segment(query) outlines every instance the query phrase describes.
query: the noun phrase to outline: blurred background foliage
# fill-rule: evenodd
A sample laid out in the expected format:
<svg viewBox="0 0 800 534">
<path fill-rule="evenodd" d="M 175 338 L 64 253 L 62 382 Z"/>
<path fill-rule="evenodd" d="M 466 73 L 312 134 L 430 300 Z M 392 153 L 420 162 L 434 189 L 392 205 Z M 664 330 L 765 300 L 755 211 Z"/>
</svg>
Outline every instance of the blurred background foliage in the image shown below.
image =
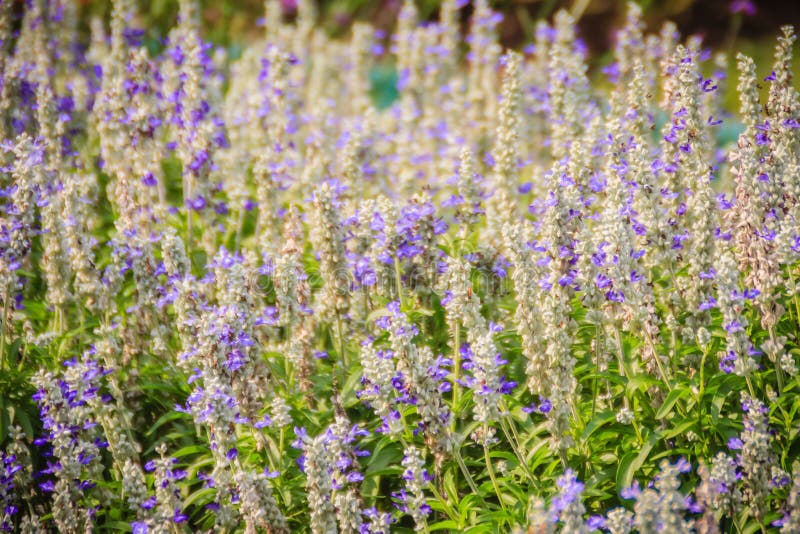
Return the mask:
<svg viewBox="0 0 800 534">
<path fill-rule="evenodd" d="M 737 40 L 753 41 L 772 40 L 782 24 L 800 25 L 800 0 L 635 0 L 643 7 L 649 31 L 657 31 L 666 20 L 674 20 L 683 35 L 700 34 L 711 48 L 729 47 Z M 624 22 L 626 0 L 507 0 L 490 2 L 492 8 L 504 14 L 499 30 L 503 44 L 507 46 L 517 46 L 531 39 L 537 19 L 550 17 L 560 8 L 569 8 L 578 19 L 582 37 L 593 54 L 600 54 L 610 47 L 614 30 Z M 237 48 L 259 37 L 264 4 L 263 0 L 200 0 L 207 38 L 221 46 Z M 353 21 L 368 21 L 378 28 L 391 33 L 403 0 L 331 0 L 317 2 L 320 23 L 332 34 L 345 34 Z M 178 0 L 138 0 L 142 20 L 138 21 L 140 26 L 146 28 L 153 39 L 163 38 L 175 22 Z M 75 0 L 80 2 L 84 21 L 93 15 L 109 16 L 111 0 Z M 439 0 L 417 0 L 422 18 L 432 20 L 437 16 Z M 296 14 L 296 0 L 281 0 L 285 18 L 290 19 Z M 465 30 L 473 9 L 469 4 L 460 10 Z"/>
<path fill-rule="evenodd" d="M 800 30 L 800 0 L 634 0 L 642 6 L 648 31 L 657 32 L 667 20 L 675 22 L 683 36 L 702 35 L 705 45 L 714 50 L 728 51 L 732 59 L 738 50 L 754 58 L 762 77 L 768 75 L 778 30 L 783 24 L 792 24 Z M 504 15 L 498 29 L 503 46 L 518 48 L 531 41 L 537 20 L 550 18 L 558 9 L 567 8 L 577 17 L 581 37 L 589 50 L 590 74 L 596 83 L 603 83 L 602 67 L 611 62 L 614 32 L 624 24 L 627 0 L 490 0 L 491 7 Z M 260 38 L 263 32 L 264 0 L 200 0 L 202 17 L 206 38 L 216 45 L 226 48 L 229 59 L 237 59 L 244 47 Z M 346 36 L 353 22 L 366 21 L 389 35 L 393 30 L 403 0 L 325 0 L 316 2 L 319 14 L 318 23 L 334 36 Z M 132 25 L 146 30 L 145 44 L 154 54 L 160 50 L 169 31 L 175 25 L 179 0 L 138 0 L 139 20 L 132 21 Z M 387 105 L 395 99 L 396 72 L 385 56 L 373 72 L 373 93 L 378 105 Z M 112 0 L 73 0 L 80 4 L 81 23 L 87 32 L 92 17 L 97 16 L 109 19 Z M 731 107 L 736 105 L 736 66 L 733 58 L 729 63 L 726 100 Z M 416 0 L 422 19 L 433 20 L 438 16 L 439 0 Z M 291 21 L 296 15 L 296 0 L 280 0 L 285 18 Z M 463 31 L 467 32 L 473 8 L 468 2 L 460 11 Z M 24 0 L 16 0 L 21 12 Z"/>
<path fill-rule="evenodd" d="M 697 34 L 703 36 L 705 44 L 715 50 L 739 50 L 753 56 L 759 66 L 769 65 L 779 26 L 793 23 L 800 31 L 800 0 L 636 0 L 643 8 L 648 31 L 657 32 L 668 19 L 675 22 L 683 36 Z M 624 22 L 627 0 L 505 0 L 489 2 L 493 8 L 504 15 L 498 29 L 504 46 L 517 47 L 531 41 L 537 19 L 550 18 L 558 9 L 565 8 L 571 10 L 578 20 L 581 36 L 588 47 L 593 65 L 601 65 L 609 60 L 614 33 Z M 243 46 L 259 38 L 262 32 L 264 0 L 200 0 L 207 39 L 228 49 L 232 57 L 237 57 Z M 333 35 L 345 35 L 354 21 L 367 21 L 389 34 L 393 29 L 403 0 L 317 0 L 320 25 Z M 138 0 L 141 19 L 134 24 L 147 29 L 148 45 L 155 50 L 175 23 L 179 0 Z M 87 27 L 91 16 L 109 17 L 111 0 L 76 0 L 81 4 L 82 18 Z M 437 17 L 440 0 L 416 0 L 421 16 L 431 21 Z M 296 0 L 281 0 L 285 18 L 292 19 L 296 14 Z M 462 27 L 466 32 L 473 7 L 468 4 L 460 10 Z"/>
<path fill-rule="evenodd" d="M 729 51 L 728 83 L 724 85 L 726 103 L 731 110 L 737 107 L 735 51 L 740 51 L 754 58 L 762 78 L 769 74 L 776 39 L 780 26 L 791 23 L 800 30 L 800 0 L 634 0 L 642 6 L 648 31 L 657 33 L 666 21 L 674 21 L 683 36 L 700 35 L 711 51 Z M 602 67 L 611 63 L 614 34 L 624 23 L 627 0 L 489 0 L 493 9 L 504 15 L 498 29 L 503 46 L 519 48 L 532 41 L 538 19 L 549 19 L 561 8 L 569 9 L 577 19 L 581 38 L 588 48 L 590 75 L 596 85 L 606 83 Z M 236 59 L 248 44 L 258 40 L 263 33 L 264 0 L 199 0 L 206 39 L 226 49 L 228 59 Z M 345 36 L 355 21 L 367 21 L 387 35 L 393 31 L 403 0 L 317 0 L 318 24 L 333 36 Z M 138 0 L 138 20 L 131 21 L 131 25 L 146 30 L 144 43 L 154 55 L 163 48 L 165 38 L 176 22 L 179 0 Z M 381 108 L 390 105 L 397 96 L 396 84 L 397 76 L 390 56 L 384 55 L 372 72 L 372 90 L 375 103 Z M 81 23 L 87 33 L 91 17 L 109 18 L 112 0 L 73 0 L 79 2 Z M 422 18 L 429 21 L 437 19 L 440 0 L 415 0 Z M 727 121 L 720 132 L 721 142 L 735 141 L 740 125 Z M 296 15 L 296 0 L 280 0 L 285 20 L 291 21 Z M 468 3 L 460 10 L 462 31 L 468 31 L 473 6 Z M 15 0 L 21 13 L 24 0 Z M 800 67 L 796 64 L 795 70 L 800 76 Z"/>
</svg>

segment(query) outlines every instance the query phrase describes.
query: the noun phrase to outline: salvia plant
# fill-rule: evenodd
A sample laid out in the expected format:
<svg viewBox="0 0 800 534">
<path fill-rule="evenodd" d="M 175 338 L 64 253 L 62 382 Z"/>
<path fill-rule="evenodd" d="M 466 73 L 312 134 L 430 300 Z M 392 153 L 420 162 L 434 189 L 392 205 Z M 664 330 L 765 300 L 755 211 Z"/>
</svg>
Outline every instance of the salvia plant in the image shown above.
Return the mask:
<svg viewBox="0 0 800 534">
<path fill-rule="evenodd" d="M 391 36 L 356 23 L 347 39 L 331 39 L 318 27 L 313 1 L 298 0 L 296 21 L 284 22 L 278 0 L 266 0 L 263 36 L 234 59 L 204 40 L 197 0 L 181 0 L 177 24 L 156 53 L 144 47 L 133 0 L 114 0 L 110 20 L 79 21 L 75 2 L 59 0 L 0 1 L 0 530 L 7 532 L 289 532 L 381 534 L 416 531 L 554 533 L 800 533 L 800 97 L 792 81 L 795 30 L 781 27 L 772 65 L 758 65 L 746 55 L 712 54 L 697 37 L 683 39 L 672 24 L 646 34 L 640 8 L 632 2 L 614 43 L 613 62 L 595 73 L 568 11 L 537 24 L 533 43 L 516 52 L 502 49 L 496 30 L 501 17 L 485 0 L 475 0 L 469 25 L 461 27 L 463 1 L 443 0 L 437 22 L 423 23 L 412 0 L 405 0 Z M 383 109 L 373 104 L 371 73 L 385 63 L 396 67 L 398 99 Z M 738 93 L 739 109 L 729 109 L 727 91 Z"/>
</svg>

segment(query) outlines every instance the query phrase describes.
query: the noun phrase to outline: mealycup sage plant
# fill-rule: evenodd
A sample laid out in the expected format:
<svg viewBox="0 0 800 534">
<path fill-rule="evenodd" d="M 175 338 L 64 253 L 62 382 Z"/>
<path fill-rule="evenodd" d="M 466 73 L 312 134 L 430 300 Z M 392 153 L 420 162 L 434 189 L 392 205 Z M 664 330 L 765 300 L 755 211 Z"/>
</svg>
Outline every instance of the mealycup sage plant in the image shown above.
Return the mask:
<svg viewBox="0 0 800 534">
<path fill-rule="evenodd" d="M 205 40 L 198 0 L 181 0 L 176 25 L 159 46 L 146 46 L 134 0 L 113 0 L 109 20 L 80 21 L 78 3 L 62 0 L 0 1 L 0 530 L 5 532 L 264 533 L 514 532 L 525 533 L 800 533 L 800 98 L 793 79 L 794 28 L 779 29 L 773 64 L 758 64 L 744 54 L 712 53 L 698 37 L 683 38 L 669 22 L 655 33 L 646 33 L 641 7 L 631 2 L 608 63 L 596 69 L 569 11 L 537 23 L 533 42 L 516 52 L 500 46 L 497 14 L 486 0 L 443 0 L 434 22 L 424 22 L 413 0 L 403 0 L 394 30 L 388 34 L 358 22 L 345 37 L 332 38 L 320 27 L 314 1 L 297 0 L 296 18 L 287 23 L 279 0 L 266 0 L 262 34 L 235 57 Z M 377 66 L 395 67 L 397 99 L 381 108 L 370 95 Z M 741 16 L 755 7 L 740 0 L 731 6 Z"/>
</svg>

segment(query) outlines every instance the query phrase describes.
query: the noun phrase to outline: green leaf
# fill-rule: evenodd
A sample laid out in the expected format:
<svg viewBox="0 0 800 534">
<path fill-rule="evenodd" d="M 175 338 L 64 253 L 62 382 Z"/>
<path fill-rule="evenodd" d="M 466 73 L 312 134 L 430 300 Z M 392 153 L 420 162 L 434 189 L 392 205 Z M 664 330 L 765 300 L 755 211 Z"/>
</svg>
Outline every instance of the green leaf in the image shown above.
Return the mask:
<svg viewBox="0 0 800 534">
<path fill-rule="evenodd" d="M 191 445 L 182 448 L 171 455 L 177 458 L 181 458 L 186 456 L 190 456 L 195 454 L 206 453 L 210 452 L 208 446 L 204 445 Z"/>
<path fill-rule="evenodd" d="M 667 430 L 663 432 L 662 437 L 665 439 L 670 439 L 679 435 L 685 434 L 687 432 L 694 426 L 697 424 L 697 421 L 693 419 L 687 419 L 689 420 L 684 420 L 672 428 Z"/>
<path fill-rule="evenodd" d="M 589 437 L 599 428 L 609 422 L 615 419 L 615 413 L 609 410 L 605 410 L 596 414 L 592 420 L 587 424 L 582 433 L 580 438 L 581 442 L 586 442 Z"/>
<path fill-rule="evenodd" d="M 449 501 L 452 502 L 459 502 L 459 498 L 457 489 L 455 483 L 455 478 L 454 474 L 452 470 L 447 470 L 444 475 L 443 485 Z"/>
<path fill-rule="evenodd" d="M 631 486 L 635 474 L 642 466 L 655 445 L 661 438 L 659 434 L 655 432 L 649 436 L 647 441 L 638 452 L 634 451 L 629 452 L 624 455 L 620 463 L 617 473 L 616 484 L 618 492 Z"/>
<path fill-rule="evenodd" d="M 147 431 L 145 435 L 148 436 L 152 436 L 160 427 L 169 422 L 174 420 L 181 419 L 189 419 L 189 415 L 182 412 L 170 411 L 159 418 Z"/>
<path fill-rule="evenodd" d="M 688 396 L 690 392 L 688 389 L 680 388 L 681 389 L 676 388 L 669 392 L 664 402 L 658 410 L 655 416 L 657 420 L 663 419 L 669 415 L 672 409 L 679 400 Z"/>
<path fill-rule="evenodd" d="M 449 520 L 445 520 L 429 525 L 429 530 L 432 531 L 444 530 L 453 531 L 459 531 L 459 525 L 455 521 Z"/>
<path fill-rule="evenodd" d="M 196 503 L 200 503 L 201 504 L 211 502 L 216 492 L 215 488 L 202 488 L 190 494 L 183 502 L 183 507 L 186 508 Z"/>
<path fill-rule="evenodd" d="M 633 395 L 637 390 L 643 392 L 653 386 L 661 384 L 661 381 L 651 376 L 640 374 L 638 374 L 629 379 L 626 388 L 626 392 L 629 397 Z M 627 375 L 631 375 L 630 370 Z"/>
<path fill-rule="evenodd" d="M 104 530 L 115 532 L 131 532 L 132 528 L 129 522 L 114 520 L 116 521 L 109 521 L 103 522 L 102 526 Z"/>
<path fill-rule="evenodd" d="M 0 443 L 4 441 L 8 434 L 9 426 L 8 415 L 5 409 L 5 399 L 0 395 Z"/>
</svg>

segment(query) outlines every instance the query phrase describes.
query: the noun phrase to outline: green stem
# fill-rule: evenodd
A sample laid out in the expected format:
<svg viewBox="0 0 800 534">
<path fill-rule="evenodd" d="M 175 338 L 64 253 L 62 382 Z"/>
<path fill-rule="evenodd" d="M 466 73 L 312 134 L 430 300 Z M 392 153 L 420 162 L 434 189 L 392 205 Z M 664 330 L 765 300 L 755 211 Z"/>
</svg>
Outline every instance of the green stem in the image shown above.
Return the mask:
<svg viewBox="0 0 800 534">
<path fill-rule="evenodd" d="M 238 215 L 236 228 L 235 241 L 235 250 L 239 250 L 240 245 L 243 231 L 243 226 L 244 222 L 245 212 L 244 208 L 240 208 Z"/>
<path fill-rule="evenodd" d="M 618 359 L 619 373 L 621 376 L 630 380 L 626 373 L 624 365 L 624 351 L 619 330 L 615 325 L 614 330 L 614 336 L 617 348 L 617 355 Z M 635 418 L 635 414 L 630 405 L 626 392 L 623 392 L 623 406 L 630 411 L 633 416 L 632 424 L 638 439 L 640 446 L 644 444 L 641 432 Z M 655 359 L 658 359 L 657 354 Z"/>
<path fill-rule="evenodd" d="M 536 482 L 528 466 L 525 458 L 521 451 L 521 447 L 513 421 L 509 415 L 508 415 L 500 419 L 501 427 L 510 445 L 526 475 L 532 483 Z"/>
<path fill-rule="evenodd" d="M 191 198 L 191 178 L 185 178 L 184 185 L 184 206 L 186 210 L 187 218 L 187 233 L 185 246 L 186 246 L 187 257 L 191 266 L 192 260 L 191 252 L 193 237 L 192 209 L 189 201 Z"/>
<path fill-rule="evenodd" d="M 635 419 L 635 413 L 632 421 L 632 425 L 635 431 L 638 440 L 640 445 L 644 445 L 644 441 L 642 436 L 641 431 Z M 627 398 L 626 400 L 626 405 L 627 403 Z"/>
<path fill-rule="evenodd" d="M 737 534 L 741 534 L 742 531 L 738 521 L 736 517 L 736 511 L 735 511 L 732 506 L 731 508 L 728 512 L 731 518 L 734 527 L 737 533 Z"/>
<path fill-rule="evenodd" d="M 781 363 L 778 357 L 778 347 L 776 337 L 774 331 L 774 327 L 770 326 L 768 330 L 769 334 L 770 340 L 775 351 L 775 359 L 774 364 L 776 372 L 778 394 L 779 396 L 782 394 L 784 381 L 783 376 L 783 371 L 781 367 Z"/>
<path fill-rule="evenodd" d="M 470 488 L 475 495 L 480 495 L 480 494 L 472 476 L 467 467 L 462 457 L 459 449 L 456 449 L 454 455 L 456 459 L 458 464 L 464 475 Z"/>
<path fill-rule="evenodd" d="M 704 391 L 705 383 L 704 377 L 705 373 L 705 365 L 708 354 L 708 346 L 703 351 L 703 355 L 701 359 L 699 373 L 700 373 L 699 382 L 700 380 L 699 389 L 699 393 L 698 402 L 700 402 Z"/>
<path fill-rule="evenodd" d="M 484 451 L 484 455 L 487 467 L 488 472 L 491 480 L 497 497 L 501 507 L 505 511 L 506 509 L 499 486 L 490 456 L 488 447 L 485 443 L 483 446 Z M 485 424 L 484 429 L 484 436 L 488 436 L 488 428 Z"/>
<path fill-rule="evenodd" d="M 460 325 L 457 319 L 455 322 L 453 336 L 453 347 L 454 355 L 453 359 L 454 363 L 454 378 L 452 404 L 453 418 L 451 422 L 452 428 L 455 429 L 457 418 L 461 389 L 459 382 L 461 373 L 461 364 L 462 366 L 460 350 Z"/>
<path fill-rule="evenodd" d="M 3 294 L 3 301 L 2 324 L 0 327 L 0 371 L 5 368 L 5 359 L 6 331 L 8 328 L 8 323 L 7 325 L 9 308 L 8 299 L 8 287 L 5 287 Z"/>
<path fill-rule="evenodd" d="M 670 392 L 672 389 L 669 379 L 669 377 L 664 369 L 660 358 L 658 354 L 656 345 L 649 330 L 646 327 L 644 327 L 646 340 L 653 355 L 656 361 L 657 367 L 661 375 L 661 377 Z"/>
<path fill-rule="evenodd" d="M 602 344 L 601 337 L 601 331 L 600 324 L 598 323 L 595 330 L 595 370 L 600 370 L 600 357 Z M 598 380 L 596 376 L 592 380 L 592 420 L 596 413 L 596 411 L 598 392 Z"/>
<path fill-rule="evenodd" d="M 698 427 L 702 429 L 702 418 L 703 410 L 702 399 L 704 395 L 705 385 L 705 365 L 709 350 L 707 345 L 704 349 L 700 364 L 699 375 L 699 385 L 697 398 L 698 416 Z"/>
<path fill-rule="evenodd" d="M 285 428 L 281 427 L 279 435 L 279 450 L 281 454 L 285 449 L 284 450 L 285 434 Z"/>
<path fill-rule="evenodd" d="M 343 336 L 341 314 L 337 312 L 336 324 L 339 346 L 340 358 L 342 363 L 343 371 L 348 367 L 348 362 L 347 357 L 345 351 L 345 344 Z"/>
<path fill-rule="evenodd" d="M 619 371 L 620 376 L 629 380 L 632 377 L 628 377 L 625 366 L 625 358 L 623 346 L 618 328 L 614 325 L 614 337 L 617 350 L 617 355 Z"/>
<path fill-rule="evenodd" d="M 448 501 L 444 497 L 432 482 L 430 482 L 429 485 L 434 495 L 439 502 L 441 502 L 445 512 L 450 520 L 451 520 L 455 523 L 460 525 L 458 516 L 449 505 Z"/>
<path fill-rule="evenodd" d="M 750 376 L 745 376 L 748 389 L 752 398 L 755 399 L 757 398 L 752 383 Z"/>
<path fill-rule="evenodd" d="M 798 325 L 796 326 L 800 327 L 800 299 L 798 299 L 798 295 L 796 293 L 793 297 L 793 300 L 795 305 L 796 317 Z"/>
<path fill-rule="evenodd" d="M 568 469 L 568 465 L 566 451 L 565 449 L 559 448 L 558 453 L 562 466 L 563 471 L 564 470 Z"/>
<path fill-rule="evenodd" d="M 402 280 L 399 262 L 395 256 L 394 261 L 395 281 L 397 289 L 398 298 L 400 305 L 401 309 L 404 309 L 404 303 L 402 287 Z"/>
</svg>

